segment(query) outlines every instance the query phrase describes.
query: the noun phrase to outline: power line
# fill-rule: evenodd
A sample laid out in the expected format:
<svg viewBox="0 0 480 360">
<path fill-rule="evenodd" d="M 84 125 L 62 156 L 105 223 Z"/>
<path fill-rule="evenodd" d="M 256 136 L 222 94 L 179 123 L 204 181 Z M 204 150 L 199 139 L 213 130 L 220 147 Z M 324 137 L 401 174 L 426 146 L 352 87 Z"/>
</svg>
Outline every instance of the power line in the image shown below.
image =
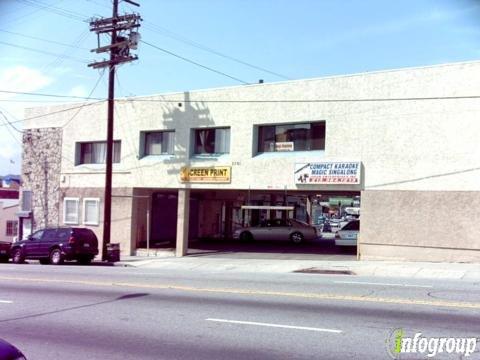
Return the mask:
<svg viewBox="0 0 480 360">
<path fill-rule="evenodd" d="M 275 76 L 285 80 L 291 80 L 291 78 L 281 74 L 264 68 L 247 62 L 226 54 L 220 52 L 216 50 L 182 36 L 160 26 L 150 22 L 146 22 L 145 28 L 149 30 L 160 34 L 194 47 L 213 54 L 220 57 L 236 62 L 243 65 Z"/>
<path fill-rule="evenodd" d="M 35 40 L 41 41 L 54 44 L 77 49 L 85 50 L 89 51 L 90 49 L 79 47 L 75 45 L 71 44 L 68 44 L 52 40 L 50 40 L 34 36 L 19 33 L 6 30 L 0 28 L 0 32 L 8 33 L 14 35 Z"/>
<path fill-rule="evenodd" d="M 89 17 L 83 14 L 69 10 L 39 2 L 35 2 L 28 0 L 16 0 L 22 3 L 34 7 L 41 9 L 39 10 L 47 11 L 51 13 L 79 21 L 86 22 Z"/>
<path fill-rule="evenodd" d="M 51 112 L 34 116 L 27 118 L 21 119 L 14 121 L 9 122 L 12 124 L 15 123 L 23 122 L 35 119 L 49 116 L 64 112 L 66 112 L 80 108 L 87 106 L 95 105 L 105 101 L 106 100 L 99 100 L 101 101 L 96 101 L 89 103 L 85 103 L 78 106 L 72 107 Z M 0 124 L 0 126 L 4 126 L 7 124 Z"/>
<path fill-rule="evenodd" d="M 89 100 L 106 100 L 102 98 L 92 98 L 80 96 L 69 95 L 49 94 L 33 92 L 24 92 L 16 91 L 4 90 L 0 90 L 0 93 L 16 94 L 20 95 L 39 96 L 45 97 L 66 98 L 76 99 Z"/>
<path fill-rule="evenodd" d="M 241 83 L 246 84 L 248 85 L 249 83 L 220 71 L 214 69 L 196 62 L 174 53 L 170 51 L 157 46 L 143 40 L 140 40 L 141 42 L 154 48 L 158 50 L 173 56 L 190 63 L 208 70 L 221 75 L 229 78 Z"/>
<path fill-rule="evenodd" d="M 256 99 L 240 100 L 242 99 L 232 100 L 198 99 L 194 100 L 176 99 L 156 99 L 134 98 L 116 98 L 116 101 L 133 102 L 154 102 L 177 103 L 179 102 L 190 103 L 202 102 L 207 103 L 307 103 L 352 102 L 377 102 L 400 101 L 418 101 L 441 100 L 475 99 L 480 99 L 480 95 L 465 95 L 461 96 L 446 96 L 424 97 L 409 97 L 387 98 L 358 98 L 344 99 L 340 98 L 334 99 L 267 99 L 269 100 Z M 67 95 L 51 94 L 31 92 L 25 92 L 5 90 L 0 90 L 0 93 L 5 93 L 23 95 L 62 98 L 67 98 L 87 100 L 94 100 L 105 101 L 105 98 L 84 97 L 80 96 Z"/>
<path fill-rule="evenodd" d="M 84 103 L 83 106 L 79 107 L 76 113 L 67 121 L 60 127 L 63 128 L 69 124 L 80 112 L 86 105 L 88 103 Z M 93 94 L 104 75 L 106 71 L 102 71 L 101 74 L 95 84 L 88 96 L 88 99 L 90 99 L 90 96 Z"/>
<path fill-rule="evenodd" d="M 57 54 L 42 50 L 23 46 L 18 45 L 9 43 L 8 42 L 0 41 L 0 44 L 4 44 L 5 45 L 22 49 L 39 53 L 46 55 L 58 57 L 62 56 L 63 57 L 69 59 L 73 61 L 84 63 L 88 63 L 88 61 L 86 60 L 80 59 L 70 56 L 63 54 L 64 55 L 58 54 Z"/>
<path fill-rule="evenodd" d="M 0 114 L 2 115 L 4 119 L 8 124 L 9 125 L 16 131 L 23 134 L 23 131 L 22 131 L 18 129 L 9 121 L 7 117 L 2 110 L 0 110 Z M 8 126 L 7 129 L 9 130 Z M 6 125 L 5 123 L 4 125 Z"/>
</svg>

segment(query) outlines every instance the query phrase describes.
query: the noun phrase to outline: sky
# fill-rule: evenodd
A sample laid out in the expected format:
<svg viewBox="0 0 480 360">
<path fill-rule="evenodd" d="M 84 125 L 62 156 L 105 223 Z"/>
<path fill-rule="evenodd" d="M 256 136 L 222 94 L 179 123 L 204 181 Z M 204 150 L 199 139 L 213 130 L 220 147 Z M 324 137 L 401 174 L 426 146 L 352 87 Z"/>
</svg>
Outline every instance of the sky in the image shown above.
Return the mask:
<svg viewBox="0 0 480 360">
<path fill-rule="evenodd" d="M 140 30 L 143 42 L 135 52 L 140 59 L 117 68 L 116 96 L 134 96 L 241 85 L 245 83 L 272 82 L 456 62 L 478 60 L 480 56 L 480 1 L 466 0 L 405 0 L 399 1 L 367 0 L 134 0 L 141 4 L 139 8 L 120 1 L 120 14 L 138 12 L 143 20 Z M 29 96 L 1 91 L 40 93 L 102 98 L 107 96 L 107 75 L 86 65 L 103 58 L 89 50 L 97 47 L 97 36 L 89 31 L 89 19 L 96 17 L 110 17 L 112 13 L 112 0 L 0 0 L 0 174 L 21 174 L 21 131 L 25 108 L 61 101 L 73 102 L 79 100 Z M 102 44 L 107 44 L 108 38 L 102 38 Z"/>
</svg>

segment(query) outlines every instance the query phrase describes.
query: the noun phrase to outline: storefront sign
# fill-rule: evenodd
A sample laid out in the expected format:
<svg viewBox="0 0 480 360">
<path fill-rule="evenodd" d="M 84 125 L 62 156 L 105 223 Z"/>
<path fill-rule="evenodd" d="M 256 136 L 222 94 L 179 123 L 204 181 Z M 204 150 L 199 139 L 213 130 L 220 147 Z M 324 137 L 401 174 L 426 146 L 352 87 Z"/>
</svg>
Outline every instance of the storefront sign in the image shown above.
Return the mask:
<svg viewBox="0 0 480 360">
<path fill-rule="evenodd" d="M 198 183 L 230 183 L 231 179 L 231 167 L 181 167 L 180 178 L 181 182 Z"/>
<path fill-rule="evenodd" d="M 299 163 L 295 164 L 295 184 L 360 184 L 361 164 L 360 162 L 316 162 L 314 163 Z"/>
<path fill-rule="evenodd" d="M 294 151 L 294 142 L 276 142 L 275 145 L 275 151 Z"/>
</svg>

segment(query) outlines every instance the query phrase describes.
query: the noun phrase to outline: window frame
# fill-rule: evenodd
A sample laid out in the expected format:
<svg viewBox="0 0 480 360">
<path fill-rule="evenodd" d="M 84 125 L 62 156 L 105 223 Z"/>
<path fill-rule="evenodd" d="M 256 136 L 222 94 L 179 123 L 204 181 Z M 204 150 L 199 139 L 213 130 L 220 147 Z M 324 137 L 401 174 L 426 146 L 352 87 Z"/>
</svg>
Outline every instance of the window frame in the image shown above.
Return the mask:
<svg viewBox="0 0 480 360">
<path fill-rule="evenodd" d="M 256 154 L 292 152 L 311 151 L 325 151 L 326 139 L 326 120 L 317 120 L 315 121 L 298 122 L 278 123 L 256 125 L 256 132 L 257 136 L 256 143 Z M 276 144 L 283 141 L 277 141 L 278 132 L 277 134 L 278 128 L 284 127 L 285 128 L 292 127 L 292 129 L 298 128 L 301 129 L 301 126 L 309 127 L 308 131 L 310 132 L 309 136 L 305 139 L 290 139 L 282 142 L 292 142 L 294 147 L 292 151 L 278 150 Z M 316 125 L 323 125 L 323 139 L 321 138 L 316 139 L 312 137 L 313 127 Z M 302 149 L 296 150 L 295 147 L 296 141 L 304 140 L 310 143 L 310 149 Z M 311 148 L 314 140 L 323 140 L 323 147 L 316 149 Z M 268 140 L 268 137 L 273 137 L 270 146 L 271 150 L 265 150 L 265 144 Z"/>
<path fill-rule="evenodd" d="M 107 161 L 103 162 L 85 162 L 85 152 L 84 148 L 86 145 L 103 144 L 105 145 L 105 158 L 106 156 L 106 147 L 107 141 L 81 141 L 76 143 L 76 157 L 75 155 L 76 160 L 75 162 L 77 166 L 80 165 L 105 165 Z M 113 143 L 112 164 L 117 164 L 121 162 L 121 149 L 122 147 L 121 140 L 114 140 Z"/>
<path fill-rule="evenodd" d="M 169 156 L 174 155 L 175 151 L 175 130 L 147 130 L 145 131 L 141 131 L 140 151 L 141 157 L 154 156 Z M 162 134 L 162 140 L 160 144 L 161 148 L 165 147 L 164 146 L 164 138 L 165 140 L 164 134 L 168 134 L 172 137 L 171 142 L 172 140 L 171 152 L 165 152 L 161 152 L 158 154 L 147 153 L 147 148 L 148 144 L 147 137 L 152 134 Z"/>
<path fill-rule="evenodd" d="M 83 198 L 83 204 L 82 208 L 83 212 L 82 220 L 84 225 L 99 225 L 100 221 L 100 199 L 98 198 Z M 87 213 L 86 208 L 86 203 L 90 201 L 92 201 L 96 203 L 96 221 L 87 221 L 86 217 Z"/>
<path fill-rule="evenodd" d="M 18 221 L 16 220 L 7 220 L 6 223 L 5 236 L 12 237 L 17 236 L 18 234 Z"/>
<path fill-rule="evenodd" d="M 65 197 L 63 200 L 63 223 L 66 224 L 71 224 L 78 225 L 79 223 L 79 198 L 75 197 Z M 76 220 L 74 221 L 67 221 L 66 214 L 67 216 L 67 205 L 66 207 L 67 201 L 72 201 L 76 202 Z"/>
<path fill-rule="evenodd" d="M 216 157 L 230 154 L 231 142 L 231 126 L 219 126 L 217 127 L 208 127 L 196 128 L 192 129 L 193 133 L 193 140 L 192 153 L 194 157 L 200 157 L 205 156 L 212 157 Z M 197 152 L 197 148 L 201 145 L 197 145 L 197 133 L 201 131 L 213 131 L 213 152 Z M 226 138 L 228 139 L 225 145 L 228 149 L 224 152 L 218 152 L 214 150 L 216 150 L 217 130 L 228 130 Z M 209 144 L 202 145 L 204 150 Z"/>
</svg>

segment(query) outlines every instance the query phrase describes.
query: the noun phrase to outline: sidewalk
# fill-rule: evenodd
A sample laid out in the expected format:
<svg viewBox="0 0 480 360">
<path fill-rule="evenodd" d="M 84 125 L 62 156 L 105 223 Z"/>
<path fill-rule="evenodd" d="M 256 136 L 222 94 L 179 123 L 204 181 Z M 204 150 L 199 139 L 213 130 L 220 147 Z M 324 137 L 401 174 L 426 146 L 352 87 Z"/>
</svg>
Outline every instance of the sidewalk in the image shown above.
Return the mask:
<svg viewBox="0 0 480 360">
<path fill-rule="evenodd" d="M 389 277 L 400 277 L 420 279 L 435 279 L 480 281 L 480 263 L 440 263 L 418 262 L 372 261 L 356 261 L 353 256 L 348 260 L 324 260 L 276 258 L 272 259 L 242 258 L 238 258 L 235 254 L 231 254 L 219 256 L 215 254 L 205 254 L 201 256 L 194 254 L 179 258 L 175 257 L 173 251 L 164 250 L 156 253 L 156 256 L 122 256 L 121 261 L 114 264 L 118 266 L 125 266 L 141 268 L 150 268 L 172 270 L 214 272 L 239 272 L 286 273 L 299 272 L 323 274 L 332 274 Z"/>
</svg>

